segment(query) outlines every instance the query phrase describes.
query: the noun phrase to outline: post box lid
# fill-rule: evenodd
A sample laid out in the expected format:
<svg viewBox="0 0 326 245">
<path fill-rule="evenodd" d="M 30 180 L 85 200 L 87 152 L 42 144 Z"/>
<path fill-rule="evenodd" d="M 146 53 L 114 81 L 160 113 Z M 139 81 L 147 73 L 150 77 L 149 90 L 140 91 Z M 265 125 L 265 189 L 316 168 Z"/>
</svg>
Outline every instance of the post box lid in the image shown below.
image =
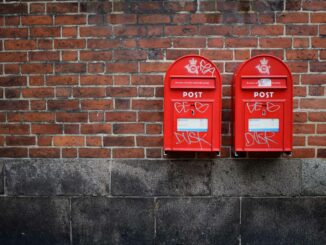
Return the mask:
<svg viewBox="0 0 326 245">
<path fill-rule="evenodd" d="M 167 71 L 165 79 L 165 86 L 171 88 L 175 89 L 182 88 L 192 88 L 213 89 L 217 87 L 216 83 L 221 81 L 220 74 L 215 64 L 209 60 L 204 57 L 197 55 L 187 55 L 178 59 L 170 65 Z"/>
</svg>

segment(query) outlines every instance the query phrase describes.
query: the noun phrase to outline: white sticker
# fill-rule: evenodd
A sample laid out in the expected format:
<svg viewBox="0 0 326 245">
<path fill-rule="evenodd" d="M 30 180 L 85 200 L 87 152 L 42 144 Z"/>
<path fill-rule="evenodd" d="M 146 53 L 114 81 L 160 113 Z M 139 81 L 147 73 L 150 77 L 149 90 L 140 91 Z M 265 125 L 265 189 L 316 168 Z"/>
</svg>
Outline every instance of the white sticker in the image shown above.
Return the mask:
<svg viewBox="0 0 326 245">
<path fill-rule="evenodd" d="M 194 119 L 182 118 L 178 118 L 177 121 L 177 131 L 183 131 L 202 132 L 207 132 L 208 130 L 208 119 L 204 118 L 205 119 Z"/>
<path fill-rule="evenodd" d="M 279 132 L 279 119 L 249 119 L 249 132 Z"/>
<path fill-rule="evenodd" d="M 272 86 L 272 82 L 271 79 L 267 79 L 266 78 L 258 80 L 258 86 L 261 87 L 270 87 Z"/>
</svg>

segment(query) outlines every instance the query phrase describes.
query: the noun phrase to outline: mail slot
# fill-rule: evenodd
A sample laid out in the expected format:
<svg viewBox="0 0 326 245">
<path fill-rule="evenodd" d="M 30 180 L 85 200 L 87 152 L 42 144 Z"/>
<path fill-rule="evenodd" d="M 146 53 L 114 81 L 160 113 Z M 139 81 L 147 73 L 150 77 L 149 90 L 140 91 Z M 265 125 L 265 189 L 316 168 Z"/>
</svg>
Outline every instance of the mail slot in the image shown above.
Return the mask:
<svg viewBox="0 0 326 245">
<path fill-rule="evenodd" d="M 216 152 L 220 152 L 221 134 L 221 81 L 220 74 L 215 64 L 202 56 L 194 55 L 187 55 L 176 60 L 169 68 L 166 73 L 164 84 L 164 148 L 165 152 L 172 151 L 195 151 Z"/>
<path fill-rule="evenodd" d="M 233 80 L 233 129 L 234 149 L 235 153 L 247 151 L 257 151 L 292 152 L 293 104 L 293 84 L 291 72 L 285 63 L 278 58 L 270 55 L 258 55 L 241 64 L 234 75 Z"/>
</svg>

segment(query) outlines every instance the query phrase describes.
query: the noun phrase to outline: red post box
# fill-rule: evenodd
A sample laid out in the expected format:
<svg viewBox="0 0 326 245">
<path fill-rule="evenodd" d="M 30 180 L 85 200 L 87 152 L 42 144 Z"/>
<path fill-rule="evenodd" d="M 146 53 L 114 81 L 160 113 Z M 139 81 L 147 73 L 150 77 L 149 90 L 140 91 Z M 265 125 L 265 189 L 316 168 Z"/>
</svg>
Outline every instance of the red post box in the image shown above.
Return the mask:
<svg viewBox="0 0 326 245">
<path fill-rule="evenodd" d="M 293 84 L 291 72 L 285 63 L 278 58 L 270 55 L 258 55 L 243 63 L 237 70 L 234 76 L 233 87 L 233 119 L 234 149 L 235 153 L 246 151 L 261 151 L 288 152 L 292 152 L 293 98 Z"/>
<path fill-rule="evenodd" d="M 194 55 L 187 55 L 176 60 L 169 68 L 166 74 L 164 84 L 164 151 L 195 151 L 220 152 L 221 132 L 221 81 L 220 74 L 215 64 L 202 56 Z"/>
</svg>

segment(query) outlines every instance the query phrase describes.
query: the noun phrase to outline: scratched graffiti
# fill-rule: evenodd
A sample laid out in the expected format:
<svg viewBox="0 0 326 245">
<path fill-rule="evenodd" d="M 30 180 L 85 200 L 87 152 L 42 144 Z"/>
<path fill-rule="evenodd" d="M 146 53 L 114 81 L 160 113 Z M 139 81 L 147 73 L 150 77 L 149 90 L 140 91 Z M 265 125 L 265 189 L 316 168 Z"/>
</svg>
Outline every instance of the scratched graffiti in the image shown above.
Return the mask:
<svg viewBox="0 0 326 245">
<path fill-rule="evenodd" d="M 180 144 L 185 143 L 189 145 L 195 144 L 199 144 L 200 148 L 203 148 L 203 146 L 211 146 L 211 145 L 207 140 L 206 142 L 205 137 L 208 135 L 206 134 L 202 134 L 201 136 L 199 132 L 185 131 L 183 132 L 174 132 L 176 139 L 176 144 Z"/>
<path fill-rule="evenodd" d="M 178 114 L 182 113 L 186 113 L 190 111 L 192 106 L 193 105 L 188 102 L 175 102 L 174 105 L 175 110 Z M 209 106 L 210 105 L 206 103 L 196 102 L 194 104 L 194 110 L 202 114 L 206 112 L 208 110 Z"/>
<path fill-rule="evenodd" d="M 202 74 L 211 74 L 211 76 L 213 76 L 215 71 L 215 67 L 213 67 L 209 62 L 208 64 L 205 60 L 201 60 L 199 63 L 199 65 L 197 65 L 198 60 L 197 60 L 194 58 L 193 58 L 189 60 L 189 62 L 185 67 L 186 70 L 191 74 L 199 74 L 199 70 Z"/>
<path fill-rule="evenodd" d="M 252 103 L 247 103 L 247 107 L 249 112 L 252 113 L 256 111 L 261 111 L 263 108 L 265 104 L 266 103 L 258 102 L 254 102 Z M 279 110 L 280 109 L 280 105 L 275 104 L 271 102 L 267 102 L 266 105 L 266 111 L 269 112 L 275 112 Z"/>
<path fill-rule="evenodd" d="M 267 145 L 267 147 L 270 147 L 271 144 L 279 144 L 273 138 L 275 135 L 275 133 L 271 132 L 246 132 L 245 135 L 246 145 L 247 147 L 255 145 Z"/>
</svg>

